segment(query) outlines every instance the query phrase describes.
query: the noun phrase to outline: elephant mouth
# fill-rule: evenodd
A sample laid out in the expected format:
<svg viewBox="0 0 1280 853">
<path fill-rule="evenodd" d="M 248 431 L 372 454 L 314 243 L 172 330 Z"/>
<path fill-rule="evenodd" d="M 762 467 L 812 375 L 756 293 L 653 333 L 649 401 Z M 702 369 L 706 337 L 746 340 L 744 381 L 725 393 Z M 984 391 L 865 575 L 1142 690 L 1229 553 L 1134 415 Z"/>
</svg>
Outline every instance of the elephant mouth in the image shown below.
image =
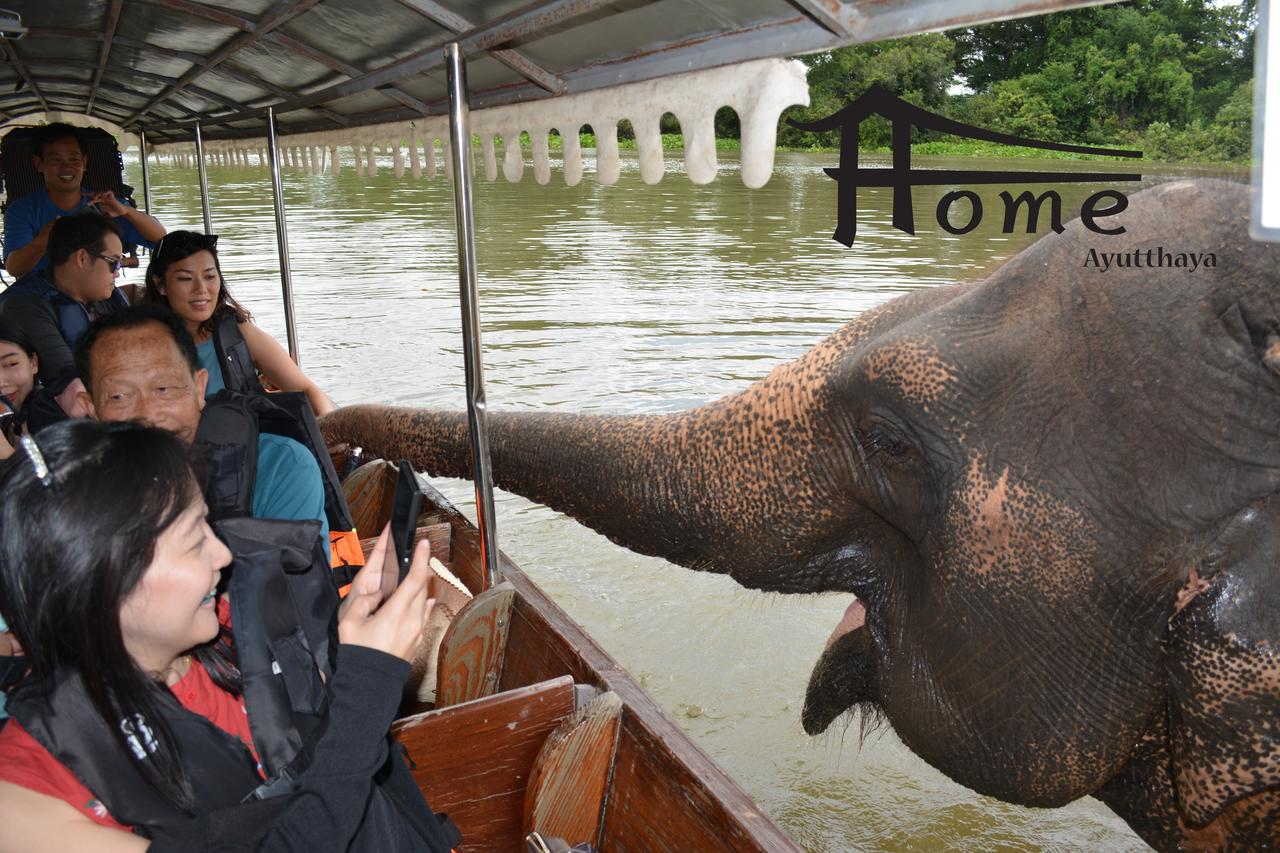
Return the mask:
<svg viewBox="0 0 1280 853">
<path fill-rule="evenodd" d="M 826 642 L 824 650 L 828 650 L 843 636 L 865 626 L 866 620 L 866 608 L 863 602 L 855 597 L 844 613 L 841 619 Z"/>
<path fill-rule="evenodd" d="M 863 602 L 855 598 L 828 639 L 823 652 L 813 669 L 807 688 L 801 719 L 804 730 L 811 736 L 822 733 L 842 714 L 859 704 L 875 706 L 875 662 L 871 634 L 866 625 L 867 611 Z"/>
</svg>

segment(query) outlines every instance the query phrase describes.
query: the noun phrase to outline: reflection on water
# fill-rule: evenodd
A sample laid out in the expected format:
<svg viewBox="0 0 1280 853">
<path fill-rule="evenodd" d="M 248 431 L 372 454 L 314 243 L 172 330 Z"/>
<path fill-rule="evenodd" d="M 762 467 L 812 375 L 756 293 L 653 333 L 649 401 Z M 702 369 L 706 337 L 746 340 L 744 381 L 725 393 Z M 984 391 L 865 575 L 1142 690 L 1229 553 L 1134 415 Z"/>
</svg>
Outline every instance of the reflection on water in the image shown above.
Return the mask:
<svg viewBox="0 0 1280 853">
<path fill-rule="evenodd" d="M 640 413 L 683 409 L 741 389 L 861 312 L 908 290 L 979 277 L 1035 239 L 1023 233 L 1001 234 L 999 188 L 978 188 L 987 214 L 976 232 L 957 238 L 936 227 L 933 210 L 947 186 L 914 189 L 915 238 L 891 229 L 890 190 L 861 190 L 857 241 L 851 250 L 834 243 L 835 184 L 821 172 L 836 155 L 779 154 L 774 178 L 761 191 L 742 188 L 730 158 L 712 186 L 696 187 L 675 173 L 655 187 L 641 184 L 636 160 L 624 161 L 620 185 L 564 187 L 557 169 L 550 185 L 476 183 L 477 244 L 488 395 L 492 408 Z M 499 531 L 503 547 L 652 692 L 656 699 L 807 849 L 1142 849 L 1123 823 L 1092 799 L 1047 812 L 1005 805 L 960 788 L 914 756 L 886 729 L 860 743 L 857 723 L 812 740 L 800 730 L 799 713 L 808 672 L 849 599 L 845 596 L 778 596 L 743 590 L 724 577 L 701 575 L 622 550 L 574 522 L 515 496 L 498 495 Z M 303 367 L 340 403 L 376 401 L 458 409 L 464 405 L 451 186 L 443 178 L 397 181 L 386 167 L 374 178 L 347 169 L 339 177 L 286 175 L 284 183 Z M 284 340 L 268 175 L 259 169 L 215 169 L 210 172 L 212 214 L 230 287 L 267 330 Z M 152 170 L 154 211 L 170 227 L 200 227 L 196 172 L 159 167 Z M 1097 186 L 1069 185 L 1061 190 L 1068 217 Z M 470 504 L 471 485 L 454 481 L 444 489 L 460 505 Z M 972 168 L 972 162 L 917 160 L 917 165 Z M 1036 169 L 1045 164 L 1013 160 L 1007 168 Z M 132 163 L 128 182 L 140 187 L 140 170 Z M 1051 168 L 1111 168 L 1054 162 Z"/>
</svg>

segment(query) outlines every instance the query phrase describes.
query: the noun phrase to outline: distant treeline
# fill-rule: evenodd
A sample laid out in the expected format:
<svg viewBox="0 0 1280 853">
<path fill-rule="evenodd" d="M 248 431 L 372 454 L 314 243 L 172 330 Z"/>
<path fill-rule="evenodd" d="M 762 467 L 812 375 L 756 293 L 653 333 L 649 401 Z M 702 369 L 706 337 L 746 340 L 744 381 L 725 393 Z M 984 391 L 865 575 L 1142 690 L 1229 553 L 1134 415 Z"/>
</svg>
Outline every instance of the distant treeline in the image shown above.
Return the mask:
<svg viewBox="0 0 1280 853">
<path fill-rule="evenodd" d="M 876 82 L 918 106 L 969 124 L 1043 140 L 1139 148 L 1149 160 L 1243 161 L 1250 157 L 1255 0 L 1232 5 L 1194 0 L 1138 0 L 1114 5 L 1079 9 L 966 29 L 855 46 L 800 58 L 808 67 L 811 106 L 790 109 L 783 116 L 807 121 L 831 114 Z M 780 122 L 778 145 L 794 149 L 836 147 L 838 134 L 800 131 Z M 874 117 L 862 123 L 859 142 L 867 148 L 888 147 L 890 129 L 888 121 Z M 940 152 L 953 137 L 918 130 L 914 141 Z M 717 115 L 718 135 L 737 137 L 737 119 L 729 109 Z M 960 83 L 968 93 L 949 94 Z"/>
</svg>

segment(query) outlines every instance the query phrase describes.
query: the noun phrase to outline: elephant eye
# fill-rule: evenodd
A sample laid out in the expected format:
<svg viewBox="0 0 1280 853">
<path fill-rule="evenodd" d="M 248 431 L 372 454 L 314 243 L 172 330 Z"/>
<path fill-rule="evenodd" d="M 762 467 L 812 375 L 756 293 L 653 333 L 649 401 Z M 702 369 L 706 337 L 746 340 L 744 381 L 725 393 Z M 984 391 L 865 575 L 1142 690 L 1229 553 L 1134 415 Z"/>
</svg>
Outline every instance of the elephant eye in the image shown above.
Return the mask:
<svg viewBox="0 0 1280 853">
<path fill-rule="evenodd" d="M 881 426 L 877 425 L 872 427 L 864 433 L 863 441 L 864 447 L 869 457 L 882 453 L 892 457 L 900 457 L 906 454 L 910 448 L 906 442 L 900 439 Z"/>
</svg>

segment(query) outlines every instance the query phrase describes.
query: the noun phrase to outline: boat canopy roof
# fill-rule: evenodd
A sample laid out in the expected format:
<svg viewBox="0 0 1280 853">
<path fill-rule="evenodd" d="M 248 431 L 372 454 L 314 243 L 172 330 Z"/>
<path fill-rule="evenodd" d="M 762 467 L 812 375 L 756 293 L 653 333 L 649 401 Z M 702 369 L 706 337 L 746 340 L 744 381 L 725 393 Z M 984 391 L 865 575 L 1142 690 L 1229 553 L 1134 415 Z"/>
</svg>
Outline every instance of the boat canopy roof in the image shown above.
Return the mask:
<svg viewBox="0 0 1280 853">
<path fill-rule="evenodd" d="M 566 138 L 566 181 L 575 184 L 580 174 L 575 132 L 589 125 L 596 135 L 598 180 L 616 180 L 616 124 L 626 118 L 636 131 L 643 180 L 653 183 L 663 172 L 659 125 L 663 114 L 674 113 L 684 135 L 686 171 L 695 184 L 712 180 L 716 170 L 714 117 L 722 106 L 736 110 L 742 126 L 742 177 L 747 186 L 761 186 L 771 174 L 777 117 L 788 105 L 809 103 L 803 65 L 779 59 L 856 43 L 1054 11 L 1104 0 L 397 0 L 44 0 L 22 5 L 20 24 L 0 16 L 0 41 L 10 60 L 0 64 L 0 128 L 47 119 L 96 124 L 121 133 L 126 146 L 143 130 L 156 152 L 191 166 L 196 122 L 212 155 L 248 163 L 248 152 L 265 152 L 267 108 L 273 108 L 280 141 L 306 170 L 341 169 L 337 147 L 353 149 L 358 169 L 375 169 L 374 152 L 395 148 L 397 173 L 405 168 L 400 146 L 407 141 L 414 175 L 420 174 L 419 145 L 433 175 L 435 141 L 447 148 L 444 45 L 457 41 L 467 62 L 472 128 L 485 145 L 485 172 L 491 180 L 499 171 L 492 139 L 503 141 L 502 170 L 509 181 L 521 179 L 521 132 L 529 134 L 535 179 L 548 181 L 547 134 L 554 129 Z"/>
<path fill-rule="evenodd" d="M 457 40 L 468 63 L 471 109 L 522 103 L 766 57 L 792 56 L 849 44 L 1087 5 L 1088 0 L 590 0 L 78 0 L 45 0 L 20 4 L 24 35 L 4 41 L 9 61 L 0 64 L 0 121 L 37 113 L 82 114 L 135 133 L 142 128 L 157 142 L 190 140 L 198 118 L 206 139 L 264 137 L 266 107 L 274 106 L 280 134 L 351 128 L 444 113 L 448 104 L 442 46 Z"/>
</svg>

